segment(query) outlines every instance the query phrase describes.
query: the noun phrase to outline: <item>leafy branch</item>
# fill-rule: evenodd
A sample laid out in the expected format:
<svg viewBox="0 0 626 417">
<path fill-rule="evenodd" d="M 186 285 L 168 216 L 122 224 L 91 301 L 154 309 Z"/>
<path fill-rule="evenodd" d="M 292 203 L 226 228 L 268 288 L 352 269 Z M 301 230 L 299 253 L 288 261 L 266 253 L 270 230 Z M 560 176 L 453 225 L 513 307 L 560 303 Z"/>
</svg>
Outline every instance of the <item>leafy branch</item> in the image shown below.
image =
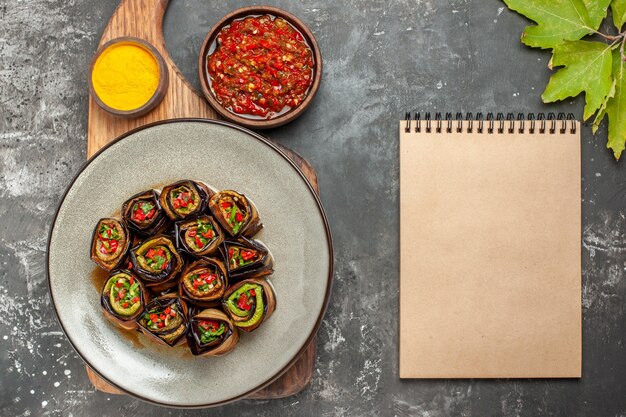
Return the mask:
<svg viewBox="0 0 626 417">
<path fill-rule="evenodd" d="M 609 122 L 607 148 L 611 149 L 616 159 L 619 159 L 626 146 L 626 32 L 623 28 L 626 21 L 626 0 L 503 0 L 508 7 L 537 23 L 526 27 L 521 37 L 521 42 L 528 46 L 552 50 L 552 57 L 549 64 L 549 68 L 561 67 L 550 79 L 541 97 L 544 102 L 549 103 L 577 96 L 584 92 L 585 96 L 584 121 L 593 117 L 593 132 L 595 133 L 606 115 Z M 607 16 L 610 7 L 615 33 L 603 33 L 598 30 Z M 582 40 L 587 37 L 594 37 L 596 40 Z"/>
</svg>

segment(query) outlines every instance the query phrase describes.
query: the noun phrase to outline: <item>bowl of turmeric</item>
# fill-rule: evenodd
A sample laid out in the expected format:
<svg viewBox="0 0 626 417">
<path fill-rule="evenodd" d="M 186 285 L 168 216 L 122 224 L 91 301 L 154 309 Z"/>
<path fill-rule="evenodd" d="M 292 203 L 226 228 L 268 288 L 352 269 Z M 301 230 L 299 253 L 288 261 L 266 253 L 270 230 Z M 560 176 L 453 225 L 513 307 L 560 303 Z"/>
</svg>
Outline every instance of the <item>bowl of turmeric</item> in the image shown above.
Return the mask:
<svg viewBox="0 0 626 417">
<path fill-rule="evenodd" d="M 90 94 L 99 107 L 114 115 L 126 118 L 138 117 L 149 112 L 159 105 L 165 95 L 168 84 L 168 72 L 163 58 L 154 47 L 142 39 L 131 37 L 120 37 L 109 41 L 100 47 L 92 59 L 90 70 L 89 84 Z"/>
</svg>

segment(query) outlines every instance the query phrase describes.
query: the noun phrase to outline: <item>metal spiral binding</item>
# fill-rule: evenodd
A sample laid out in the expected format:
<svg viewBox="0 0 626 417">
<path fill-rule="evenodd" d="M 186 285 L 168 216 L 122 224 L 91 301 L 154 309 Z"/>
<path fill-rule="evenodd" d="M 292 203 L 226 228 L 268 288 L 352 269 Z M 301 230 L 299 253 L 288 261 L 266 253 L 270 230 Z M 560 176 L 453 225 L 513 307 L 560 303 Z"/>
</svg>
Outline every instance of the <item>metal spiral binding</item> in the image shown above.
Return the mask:
<svg viewBox="0 0 626 417">
<path fill-rule="evenodd" d="M 496 134 L 502 134 L 506 131 L 510 134 L 514 133 L 516 121 L 518 125 L 518 133 L 526 133 L 526 127 L 531 135 L 537 132 L 541 134 L 556 134 L 558 128 L 558 133 L 563 134 L 567 133 L 569 123 L 569 132 L 575 135 L 577 126 L 573 113 L 566 114 L 561 112 L 556 115 L 551 112 L 547 114 L 543 113 L 527 113 L 518 113 L 517 117 L 512 113 L 497 113 L 495 117 L 492 112 L 487 113 L 486 117 L 479 111 L 474 118 L 473 113 L 467 112 L 463 118 L 463 112 L 457 112 L 454 117 L 448 111 L 442 119 L 442 112 L 436 112 L 434 117 L 434 133 L 443 133 L 445 121 L 445 133 L 452 133 L 454 129 L 458 133 L 466 132 L 473 133 L 475 126 L 478 133 Z M 423 127 L 422 121 L 425 122 L 425 132 L 430 134 L 433 130 L 433 125 L 430 112 L 425 112 L 423 119 L 420 112 L 413 113 L 413 119 L 410 112 L 406 112 L 404 129 L 408 134 L 414 125 L 414 131 L 420 133 Z M 488 124 L 485 130 L 485 120 Z"/>
<path fill-rule="evenodd" d="M 546 118 L 545 113 L 538 113 L 537 118 L 538 122 L 539 120 L 541 124 L 540 125 L 539 132 L 540 134 L 544 134 L 546 130 Z"/>
<path fill-rule="evenodd" d="M 499 112 L 496 116 L 496 120 L 498 121 L 498 128 L 497 130 L 498 134 L 502 134 L 504 131 L 504 117 L 503 113 Z"/>
<path fill-rule="evenodd" d="M 518 113 L 517 119 L 519 122 L 520 126 L 518 132 L 520 133 L 524 133 L 525 124 L 524 117 L 524 113 Z"/>
<path fill-rule="evenodd" d="M 557 115 L 557 119 L 561 121 L 561 126 L 558 133 L 563 134 L 566 132 L 566 127 L 567 123 L 565 114 L 561 112 Z"/>
</svg>

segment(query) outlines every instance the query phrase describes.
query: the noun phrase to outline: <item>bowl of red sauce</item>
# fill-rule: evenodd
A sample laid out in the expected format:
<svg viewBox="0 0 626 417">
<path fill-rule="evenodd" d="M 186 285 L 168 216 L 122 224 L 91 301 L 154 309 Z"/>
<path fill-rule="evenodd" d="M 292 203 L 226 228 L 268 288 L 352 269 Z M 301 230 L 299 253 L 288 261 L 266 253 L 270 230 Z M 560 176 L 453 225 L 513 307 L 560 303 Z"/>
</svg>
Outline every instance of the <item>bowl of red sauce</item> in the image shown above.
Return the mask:
<svg viewBox="0 0 626 417">
<path fill-rule="evenodd" d="M 280 126 L 295 119 L 307 109 L 320 85 L 322 70 L 322 59 L 318 44 L 310 30 L 298 18 L 283 10 L 267 6 L 254 6 L 238 9 L 222 18 L 208 33 L 200 50 L 199 63 L 199 77 L 203 92 L 212 107 L 224 118 L 249 128 L 266 129 Z"/>
</svg>

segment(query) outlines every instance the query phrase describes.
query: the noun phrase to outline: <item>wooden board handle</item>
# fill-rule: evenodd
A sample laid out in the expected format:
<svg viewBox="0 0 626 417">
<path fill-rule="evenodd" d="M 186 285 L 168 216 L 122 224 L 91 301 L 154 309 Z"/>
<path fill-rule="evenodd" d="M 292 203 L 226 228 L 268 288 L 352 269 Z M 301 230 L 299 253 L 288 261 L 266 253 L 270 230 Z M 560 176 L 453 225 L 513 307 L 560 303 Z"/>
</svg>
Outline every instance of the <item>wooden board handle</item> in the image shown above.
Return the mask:
<svg viewBox="0 0 626 417">
<path fill-rule="evenodd" d="M 157 47 L 164 49 L 165 45 L 162 29 L 162 24 L 164 16 L 169 0 L 122 0 L 118 6 L 105 29 L 100 41 L 100 46 L 115 37 L 126 36 L 131 36 L 140 38 L 145 40 Z"/>
</svg>

